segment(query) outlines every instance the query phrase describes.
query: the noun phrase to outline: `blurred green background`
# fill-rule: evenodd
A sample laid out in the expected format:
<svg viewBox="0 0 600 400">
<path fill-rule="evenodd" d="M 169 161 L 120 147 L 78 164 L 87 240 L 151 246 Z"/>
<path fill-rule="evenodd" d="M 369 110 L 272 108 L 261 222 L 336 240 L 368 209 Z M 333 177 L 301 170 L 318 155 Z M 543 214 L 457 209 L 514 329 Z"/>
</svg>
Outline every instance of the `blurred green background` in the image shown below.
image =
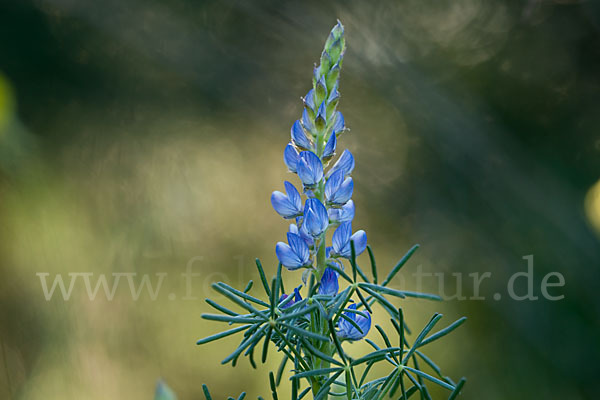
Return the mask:
<svg viewBox="0 0 600 400">
<path fill-rule="evenodd" d="M 600 3 L 571 0 L 487 1 L 480 0 L 432 1 L 269 1 L 11 0 L 0 3 L 0 399 L 151 399 L 158 378 L 163 378 L 182 399 L 202 399 L 200 383 L 207 382 L 218 399 L 246 390 L 252 398 L 267 394 L 267 375 L 277 360 L 253 372 L 244 359 L 236 369 L 219 365 L 237 339 L 199 348 L 194 341 L 222 327 L 200 320 L 211 280 L 223 280 L 241 287 L 256 275 L 252 260 L 260 256 L 270 275 L 275 272 L 274 242 L 283 239 L 286 225 L 272 210 L 268 198 L 288 178 L 281 159 L 291 124 L 301 113 L 300 97 L 309 89 L 312 68 L 337 17 L 346 25 L 348 49 L 342 74 L 340 107 L 351 130 L 338 144 L 355 153 L 355 227 L 365 229 L 382 269 L 387 270 L 415 242 L 423 246 L 405 268 L 405 288 L 415 288 L 410 274 L 420 265 L 427 272 L 445 272 L 446 293 L 457 292 L 454 273 L 463 273 L 463 294 L 471 296 L 469 272 L 493 273 L 480 289 L 486 300 L 402 303 L 409 323 L 419 327 L 436 309 L 447 316 L 446 323 L 465 314 L 469 322 L 428 351 L 452 378 L 467 377 L 464 399 L 597 399 L 600 395 L 600 272 Z M 75 272 L 151 274 L 168 273 L 155 301 L 145 292 L 134 302 L 124 280 L 110 302 L 102 292 L 90 301 L 80 280 L 67 302 L 57 295 L 46 302 L 37 273 L 66 274 Z M 527 268 L 522 256 L 534 254 L 536 295 L 546 272 L 561 271 L 567 284 L 551 292 L 566 296 L 560 301 L 493 300 L 492 293 L 505 293 L 509 276 Z M 183 299 L 190 289 L 181 276 L 190 262 L 195 273 L 192 299 Z M 300 281 L 300 273 L 285 274 L 288 288 Z M 428 279 L 426 288 L 436 291 L 436 279 Z M 359 355 L 365 348 L 357 343 L 349 347 Z"/>
</svg>

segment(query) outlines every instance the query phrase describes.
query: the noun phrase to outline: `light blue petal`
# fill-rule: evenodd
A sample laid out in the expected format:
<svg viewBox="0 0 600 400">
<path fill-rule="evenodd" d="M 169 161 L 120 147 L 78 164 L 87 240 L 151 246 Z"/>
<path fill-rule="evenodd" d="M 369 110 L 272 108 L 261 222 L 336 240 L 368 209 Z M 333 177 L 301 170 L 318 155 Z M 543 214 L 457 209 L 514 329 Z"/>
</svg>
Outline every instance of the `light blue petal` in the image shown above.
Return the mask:
<svg viewBox="0 0 600 400">
<path fill-rule="evenodd" d="M 353 170 L 355 165 L 354 158 L 351 152 L 346 149 L 334 165 L 327 174 L 327 177 L 331 176 L 334 173 L 339 170 L 343 171 L 345 176 L 349 175 Z"/>
<path fill-rule="evenodd" d="M 315 110 L 314 93 L 314 89 L 310 89 L 306 96 L 304 98 L 304 104 L 308 107 L 314 111 Z"/>
<path fill-rule="evenodd" d="M 326 159 L 333 157 L 336 147 L 337 143 L 337 139 L 335 134 L 331 134 L 331 135 L 326 144 L 324 148 L 323 154 L 323 158 Z"/>
<path fill-rule="evenodd" d="M 332 174 L 329 178 L 325 184 L 325 196 L 327 200 L 331 200 L 339 189 L 342 184 L 344 180 L 344 175 L 343 171 L 339 170 Z"/>
<path fill-rule="evenodd" d="M 296 120 L 293 125 L 291 129 L 291 137 L 296 146 L 300 147 L 299 148 L 308 150 L 312 149 L 312 144 L 306 135 L 299 120 Z"/>
<path fill-rule="evenodd" d="M 300 195 L 298 191 L 295 187 L 294 185 L 287 181 L 284 181 L 284 185 L 286 189 L 286 192 L 290 202 L 294 207 L 297 211 L 296 215 L 300 213 L 302 210 L 302 200 Z"/>
<path fill-rule="evenodd" d="M 350 237 L 350 241 L 354 242 L 355 251 L 357 256 L 361 254 L 365 251 L 367 244 L 367 236 L 365 231 L 364 230 L 360 230 L 356 232 Z"/>
<path fill-rule="evenodd" d="M 298 175 L 304 184 L 308 186 L 312 186 L 318 183 L 323 177 L 323 166 L 320 159 L 313 152 L 309 151 L 304 151 L 300 153 L 300 160 L 298 164 Z"/>
<path fill-rule="evenodd" d="M 338 218 L 338 222 L 343 222 L 352 221 L 354 217 L 355 213 L 355 206 L 353 200 L 349 200 L 339 211 Z"/>
<path fill-rule="evenodd" d="M 332 240 L 333 249 L 334 253 L 339 255 L 343 255 L 342 252 L 347 245 L 351 235 L 351 222 L 344 222 L 336 229 L 333 235 Z"/>
<path fill-rule="evenodd" d="M 285 149 L 284 152 L 284 162 L 290 171 L 295 173 L 297 170 L 297 166 L 299 158 L 299 154 L 298 153 L 292 144 L 288 144 Z"/>
<path fill-rule="evenodd" d="M 348 202 L 352 196 L 353 192 L 353 181 L 351 177 L 347 177 L 344 181 L 339 187 L 338 189 L 332 196 L 328 197 L 330 202 L 337 205 L 341 205 Z M 338 171 L 338 173 L 342 173 L 342 171 Z"/>
<path fill-rule="evenodd" d="M 297 255 L 292 251 L 291 247 L 287 244 L 282 242 L 278 242 L 276 246 L 276 253 L 277 257 L 283 266 L 290 270 L 295 270 L 302 267 L 302 263 Z"/>
<path fill-rule="evenodd" d="M 321 279 L 319 289 L 319 293 L 324 295 L 333 296 L 337 295 L 339 288 L 338 273 L 331 268 L 326 268 Z"/>
<path fill-rule="evenodd" d="M 332 132 L 333 132 L 337 135 L 339 135 L 345 128 L 345 120 L 342 113 L 339 111 L 337 111 L 335 116 L 335 120 L 334 124 L 332 128 Z"/>
<path fill-rule="evenodd" d="M 310 256 L 309 248 L 304 241 L 299 235 L 292 233 L 287 232 L 287 237 L 289 245 L 292 251 L 297 255 L 298 259 L 302 266 L 308 265 Z"/>
<path fill-rule="evenodd" d="M 318 199 L 307 199 L 304 214 L 304 221 L 303 226 L 306 230 L 311 236 L 316 237 L 320 235 L 327 228 L 328 224 L 328 218 L 327 211 L 325 207 Z"/>
<path fill-rule="evenodd" d="M 299 211 L 286 195 L 278 191 L 274 191 L 271 196 L 271 202 L 273 207 L 278 214 L 285 218 L 292 218 L 298 215 Z"/>
<path fill-rule="evenodd" d="M 315 199 L 314 206 L 311 207 L 315 210 L 317 216 L 320 223 L 320 227 L 322 232 L 326 230 L 328 226 L 329 222 L 329 220 L 326 207 L 317 199 Z"/>
</svg>

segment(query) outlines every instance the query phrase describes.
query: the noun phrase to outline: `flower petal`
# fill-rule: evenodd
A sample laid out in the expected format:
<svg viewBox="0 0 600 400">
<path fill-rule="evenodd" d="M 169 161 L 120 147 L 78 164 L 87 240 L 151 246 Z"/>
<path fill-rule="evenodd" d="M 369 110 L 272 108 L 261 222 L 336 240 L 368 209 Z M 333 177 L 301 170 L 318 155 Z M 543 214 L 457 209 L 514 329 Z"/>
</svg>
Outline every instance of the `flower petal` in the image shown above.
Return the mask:
<svg viewBox="0 0 600 400">
<path fill-rule="evenodd" d="M 340 170 L 344 171 L 345 176 L 349 175 L 353 171 L 355 163 L 353 155 L 350 151 L 346 149 L 334 165 L 329 171 L 326 176 L 328 177 L 337 171 Z"/>
<path fill-rule="evenodd" d="M 328 267 L 325 270 L 321 279 L 319 289 L 319 293 L 324 295 L 333 296 L 337 295 L 339 288 L 338 273 L 333 269 Z"/>
<path fill-rule="evenodd" d="M 314 89 L 310 89 L 306 96 L 303 98 L 305 106 L 309 107 L 310 109 L 314 111 L 315 110 L 314 93 Z"/>
<path fill-rule="evenodd" d="M 361 254 L 365 251 L 367 244 L 367 238 L 366 233 L 364 230 L 360 230 L 356 232 L 350 237 L 350 241 L 354 242 L 355 251 L 357 256 Z"/>
<path fill-rule="evenodd" d="M 292 251 L 291 247 L 287 244 L 282 242 L 278 242 L 276 246 L 276 253 L 277 257 L 283 266 L 290 270 L 294 270 L 303 266 L 298 256 Z"/>
<path fill-rule="evenodd" d="M 294 185 L 287 181 L 284 181 L 284 187 L 285 185 L 287 195 L 290 202 L 294 207 L 297 211 L 297 215 L 298 214 L 302 211 L 302 200 L 300 195 L 298 191 L 295 187 Z"/>
<path fill-rule="evenodd" d="M 331 203 L 338 206 L 344 204 L 349 201 L 352 196 L 353 192 L 353 181 L 351 177 L 347 177 L 344 181 L 333 195 L 328 198 Z M 342 172 L 341 170 L 337 172 Z"/>
<path fill-rule="evenodd" d="M 327 200 L 331 200 L 331 199 L 340 188 L 344 180 L 344 175 L 343 171 L 339 170 L 330 176 L 325 185 L 325 196 Z"/>
<path fill-rule="evenodd" d="M 334 154 L 336 148 L 337 142 L 337 138 L 335 134 L 331 134 L 330 137 L 325 145 L 323 153 L 323 159 L 326 160 L 330 159 Z"/>
<path fill-rule="evenodd" d="M 306 135 L 299 120 L 296 120 L 293 125 L 291 129 L 291 138 L 295 145 L 302 149 L 308 150 L 312 149 L 312 144 Z"/>
<path fill-rule="evenodd" d="M 344 222 L 336 229 L 333 235 L 332 240 L 333 250 L 335 254 L 342 255 L 342 252 L 347 245 L 351 235 L 351 222 Z"/>
<path fill-rule="evenodd" d="M 302 267 L 308 265 L 310 256 L 309 248 L 305 242 L 299 235 L 292 233 L 288 232 L 287 235 L 288 242 L 291 249 L 297 256 Z"/>
<path fill-rule="evenodd" d="M 290 171 L 295 173 L 297 170 L 297 166 L 299 158 L 299 154 L 298 153 L 292 144 L 288 144 L 285 149 L 284 152 L 284 162 Z"/>
<path fill-rule="evenodd" d="M 300 178 L 304 184 L 308 186 L 312 186 L 318 183 L 323 177 L 323 166 L 320 159 L 313 152 L 309 151 L 302 151 L 300 154 L 300 158 L 297 171 Z"/>
<path fill-rule="evenodd" d="M 274 191 L 271 196 L 271 202 L 273 207 L 278 214 L 285 218 L 292 218 L 298 215 L 299 211 L 286 195 L 278 191 Z"/>
<path fill-rule="evenodd" d="M 327 210 L 323 204 L 318 199 L 315 198 L 307 200 L 305 206 L 303 227 L 306 227 L 307 232 L 313 237 L 317 237 L 327 229 L 329 221 Z"/>
<path fill-rule="evenodd" d="M 332 128 L 332 132 L 336 134 L 334 135 L 339 135 L 345 128 L 345 121 L 343 115 L 340 111 L 337 111 L 335 115 L 335 120 L 334 124 Z"/>
</svg>

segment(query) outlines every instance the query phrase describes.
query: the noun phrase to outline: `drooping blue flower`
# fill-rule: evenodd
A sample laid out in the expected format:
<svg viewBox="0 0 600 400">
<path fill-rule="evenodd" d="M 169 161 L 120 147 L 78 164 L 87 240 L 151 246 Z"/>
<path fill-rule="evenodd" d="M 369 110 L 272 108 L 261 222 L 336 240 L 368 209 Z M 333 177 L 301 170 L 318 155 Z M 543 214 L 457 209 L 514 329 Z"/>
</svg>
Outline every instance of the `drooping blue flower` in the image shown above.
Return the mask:
<svg viewBox="0 0 600 400">
<path fill-rule="evenodd" d="M 285 309 L 290 307 L 296 303 L 302 300 L 299 290 L 302 285 L 301 285 L 294 289 L 293 299 L 290 300 L 285 304 L 279 307 L 282 309 Z M 289 296 L 288 294 L 282 294 L 279 300 L 279 304 L 286 300 Z"/>
<path fill-rule="evenodd" d="M 353 200 L 349 200 L 347 203 L 340 208 L 329 208 L 328 212 L 330 223 L 340 223 L 354 220 L 353 219 L 355 214 L 355 206 Z"/>
<path fill-rule="evenodd" d="M 312 187 L 318 183 L 323 177 L 323 166 L 321 161 L 317 155 L 310 151 L 302 151 L 299 155 L 300 157 L 298 161 L 297 168 L 297 172 L 299 177 L 305 186 Z"/>
<path fill-rule="evenodd" d="M 339 170 L 343 171 L 345 176 L 349 175 L 353 171 L 355 164 L 354 158 L 351 152 L 346 149 L 339 158 L 332 168 L 328 172 L 326 176 L 329 177 L 334 173 Z"/>
<path fill-rule="evenodd" d="M 286 146 L 286 147 L 284 151 L 284 162 L 288 168 L 290 172 L 296 173 L 297 171 L 297 166 L 299 159 L 299 154 L 293 145 L 291 143 Z"/>
<path fill-rule="evenodd" d="M 362 230 L 360 230 L 351 235 L 352 227 L 351 222 L 345 222 L 340 224 L 340 225 L 335 231 L 332 238 L 332 242 L 333 248 L 332 255 L 347 258 L 351 258 L 351 242 L 353 240 L 356 254 L 357 255 L 361 254 L 366 249 L 367 241 L 366 233 Z"/>
<path fill-rule="evenodd" d="M 294 144 L 301 149 L 306 150 L 311 150 L 313 147 L 312 143 L 306 135 L 302 126 L 299 120 L 296 120 L 293 125 L 291 129 L 291 137 Z"/>
<path fill-rule="evenodd" d="M 337 139 L 336 135 L 332 133 L 329 138 L 325 145 L 323 152 L 323 157 L 322 157 L 324 161 L 328 161 L 329 160 L 334 156 L 337 143 Z"/>
<path fill-rule="evenodd" d="M 325 185 L 325 196 L 329 205 L 337 206 L 341 206 L 348 202 L 352 196 L 353 190 L 353 181 L 351 177 L 344 178 L 344 170 L 338 170 L 330 176 Z"/>
<path fill-rule="evenodd" d="M 321 277 L 319 289 L 319 294 L 331 296 L 336 296 L 339 290 L 338 272 L 331 268 L 327 267 L 324 272 L 322 277 Z"/>
<path fill-rule="evenodd" d="M 287 181 L 284 182 L 287 195 L 275 190 L 271 196 L 271 203 L 276 212 L 286 219 L 298 217 L 302 212 L 302 200 L 300 195 L 294 185 Z"/>
<path fill-rule="evenodd" d="M 338 329 L 337 334 L 340 339 L 354 341 L 359 340 L 365 337 L 369 331 L 371 326 L 371 316 L 369 312 L 364 309 L 361 314 L 345 311 L 344 315 L 355 322 L 360 327 L 360 331 L 352 323 L 341 317 L 338 324 Z M 356 304 L 351 304 L 347 309 L 356 310 Z"/>
<path fill-rule="evenodd" d="M 334 124 L 332 128 L 332 132 L 333 132 L 337 135 L 338 135 L 344 131 L 345 127 L 345 121 L 343 115 L 340 111 L 337 111 L 335 115 L 335 119 Z"/>
<path fill-rule="evenodd" d="M 304 217 L 302 226 L 308 234 L 315 238 L 322 234 L 327 229 L 329 222 L 329 218 L 325 206 L 316 198 L 306 200 L 304 211 Z"/>
<path fill-rule="evenodd" d="M 283 242 L 278 242 L 276 246 L 276 255 L 283 266 L 290 270 L 294 270 L 311 265 L 312 261 L 310 257 L 310 252 L 308 247 L 304 240 L 299 235 L 288 232 L 287 237 L 289 245 Z"/>
</svg>

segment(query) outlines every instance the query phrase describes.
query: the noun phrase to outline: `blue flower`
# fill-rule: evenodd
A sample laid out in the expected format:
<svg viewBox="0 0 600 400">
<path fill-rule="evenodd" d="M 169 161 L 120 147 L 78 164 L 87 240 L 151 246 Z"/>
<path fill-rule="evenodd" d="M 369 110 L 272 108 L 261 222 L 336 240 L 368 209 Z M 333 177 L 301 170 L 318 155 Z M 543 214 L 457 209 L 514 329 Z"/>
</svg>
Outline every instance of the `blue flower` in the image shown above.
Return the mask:
<svg viewBox="0 0 600 400">
<path fill-rule="evenodd" d="M 340 208 L 329 208 L 328 212 L 330 223 L 340 223 L 354 220 L 353 219 L 355 214 L 355 208 L 353 200 L 349 200 L 345 205 Z"/>
<path fill-rule="evenodd" d="M 344 170 L 338 170 L 330 176 L 325 185 L 325 194 L 328 204 L 336 206 L 341 206 L 348 202 L 352 196 L 353 190 L 353 181 L 351 177 L 344 179 Z"/>
<path fill-rule="evenodd" d="M 324 205 L 316 198 L 306 200 L 304 211 L 304 218 L 302 228 L 305 229 L 308 234 L 315 238 L 321 235 L 327 228 L 329 223 L 329 219 L 327 211 Z"/>
<path fill-rule="evenodd" d="M 284 151 L 284 162 L 288 168 L 290 172 L 296 173 L 297 171 L 297 166 L 299 159 L 299 155 L 297 151 L 294 146 L 290 143 L 286 147 Z"/>
<path fill-rule="evenodd" d="M 302 298 L 299 292 L 301 285 L 294 289 L 294 297 L 285 304 L 280 307 L 281 309 L 285 309 L 290 307 L 296 303 L 302 300 Z M 282 294 L 279 300 L 279 304 L 280 304 L 290 296 L 286 294 Z"/>
<path fill-rule="evenodd" d="M 333 248 L 332 255 L 347 258 L 351 258 L 351 246 L 350 242 L 353 240 L 356 254 L 357 256 L 366 250 L 367 240 L 366 234 L 362 229 L 351 235 L 352 227 L 351 222 L 343 222 L 334 232 L 332 239 Z"/>
<path fill-rule="evenodd" d="M 323 155 L 323 160 L 326 161 L 330 160 L 334 155 L 337 143 L 337 138 L 335 134 L 331 134 L 330 137 L 326 143 L 324 148 Z"/>
<path fill-rule="evenodd" d="M 299 227 L 295 224 L 290 224 L 289 228 L 289 232 L 299 235 L 305 242 L 309 248 L 310 249 L 314 248 L 314 239 L 310 236 L 306 230 L 305 226 L 304 226 L 300 229 L 297 228 Z M 297 221 L 299 218 L 298 216 Z"/>
<path fill-rule="evenodd" d="M 301 149 L 305 150 L 309 150 L 313 147 L 312 143 L 308 138 L 305 133 L 302 125 L 299 120 L 296 120 L 293 125 L 291 129 L 291 137 L 294 144 Z"/>
<path fill-rule="evenodd" d="M 335 120 L 331 131 L 335 133 L 335 135 L 339 135 L 345 128 L 345 121 L 343 115 L 340 111 L 337 111 L 335 115 Z"/>
<path fill-rule="evenodd" d="M 331 296 L 335 296 L 339 291 L 338 272 L 333 269 L 328 267 L 325 270 L 321 279 L 319 289 L 319 294 Z"/>
<path fill-rule="evenodd" d="M 365 311 L 360 311 L 363 315 L 352 312 L 345 311 L 344 315 L 355 322 L 360 327 L 360 331 L 351 323 L 342 317 L 339 321 L 337 334 L 339 338 L 352 341 L 359 340 L 365 337 L 369 331 L 371 326 L 371 316 L 369 312 Z M 351 304 L 347 309 L 356 310 L 356 304 Z"/>
<path fill-rule="evenodd" d="M 278 214 L 287 219 L 296 217 L 302 214 L 302 200 L 300 195 L 294 185 L 286 181 L 284 183 L 287 195 L 284 194 L 278 191 L 274 191 L 271 196 L 271 202 L 273 207 Z"/>
<path fill-rule="evenodd" d="M 321 160 L 313 152 L 309 151 L 302 151 L 299 155 L 300 157 L 297 166 L 297 172 L 299 177 L 305 186 L 312 187 L 318 183 L 323 177 L 323 166 Z"/>
<path fill-rule="evenodd" d="M 306 96 L 305 96 L 303 100 L 306 107 L 307 107 L 312 111 L 314 112 L 315 110 L 314 91 L 314 89 L 310 89 Z"/>
<path fill-rule="evenodd" d="M 276 246 L 276 255 L 283 266 L 290 270 L 294 270 L 311 265 L 310 252 L 308 247 L 304 240 L 299 235 L 288 232 L 287 237 L 289 244 L 278 242 Z"/>
<path fill-rule="evenodd" d="M 354 158 L 351 152 L 346 149 L 334 165 L 328 172 L 326 176 L 329 177 L 334 173 L 339 170 L 343 171 L 345 176 L 349 175 L 353 170 L 355 165 Z"/>
</svg>

